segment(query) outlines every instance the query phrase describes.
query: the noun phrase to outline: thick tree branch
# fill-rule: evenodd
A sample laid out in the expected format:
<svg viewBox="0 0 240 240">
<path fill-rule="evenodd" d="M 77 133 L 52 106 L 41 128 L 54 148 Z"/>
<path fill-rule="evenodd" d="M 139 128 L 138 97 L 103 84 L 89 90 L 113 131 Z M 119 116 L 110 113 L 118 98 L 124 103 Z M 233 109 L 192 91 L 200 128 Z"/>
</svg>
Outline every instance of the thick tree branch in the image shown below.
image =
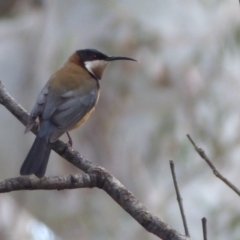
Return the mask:
<svg viewBox="0 0 240 240">
<path fill-rule="evenodd" d="M 0 192 L 6 192 L 27 189 L 25 190 L 50 189 L 68 189 L 86 187 L 97 187 L 104 190 L 108 194 L 127 212 L 147 230 L 164 240 L 185 240 L 189 238 L 179 233 L 160 220 L 159 218 L 148 211 L 144 205 L 135 198 L 133 194 L 126 189 L 120 182 L 103 168 L 96 164 L 86 159 L 66 144 L 59 140 L 52 144 L 52 149 L 68 161 L 83 171 L 86 174 L 64 177 L 44 177 L 43 179 L 39 179 L 27 177 L 20 177 L 12 179 L 7 179 L 0 183 Z M 0 82 L 0 104 L 4 105 L 24 126 L 27 123 L 28 115 L 26 111 L 7 93 L 1 81 Z M 36 135 L 36 127 L 32 130 Z"/>
<path fill-rule="evenodd" d="M 23 190 L 59 190 L 70 189 L 83 188 L 87 188 L 96 187 L 94 186 L 94 182 L 89 174 L 81 174 L 79 175 L 58 176 L 48 177 L 44 177 L 40 179 L 35 177 L 19 177 L 7 179 L 0 182 L 0 193 Z"/>
<path fill-rule="evenodd" d="M 236 194 L 240 196 L 240 190 L 227 179 L 217 170 L 206 154 L 203 149 L 199 148 L 193 140 L 189 134 L 187 134 L 187 136 L 189 140 L 192 144 L 196 151 L 200 156 L 209 166 L 212 170 L 215 176 L 222 180 L 225 184 L 231 188 Z"/>
</svg>

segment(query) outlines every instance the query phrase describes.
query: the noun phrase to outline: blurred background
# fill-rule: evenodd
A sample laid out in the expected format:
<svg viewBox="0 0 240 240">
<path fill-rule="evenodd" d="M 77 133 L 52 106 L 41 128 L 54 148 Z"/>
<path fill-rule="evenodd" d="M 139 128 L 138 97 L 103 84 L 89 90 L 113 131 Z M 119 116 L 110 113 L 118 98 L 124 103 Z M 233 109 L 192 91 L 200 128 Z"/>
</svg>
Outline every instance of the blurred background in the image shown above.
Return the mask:
<svg viewBox="0 0 240 240">
<path fill-rule="evenodd" d="M 101 84 L 101 96 L 97 107 L 90 120 L 72 134 L 75 149 L 87 158 L 101 165 L 114 175 L 152 212 L 178 231 L 184 232 L 170 172 L 169 159 L 174 160 L 179 184 L 184 203 L 190 231 L 192 239 L 202 239 L 201 217 L 207 217 L 209 239 L 228 240 L 240 240 L 240 198 L 214 176 L 206 164 L 196 153 L 186 137 L 187 132 L 204 149 L 221 173 L 239 187 L 240 159 L 240 66 L 240 8 L 238 0 L 170 0 L 166 1 L 152 0 L 145 1 L 109 0 L 98 1 L 56 0 L 0 0 L 0 78 L 9 93 L 26 109 L 30 112 L 39 92 L 52 73 L 58 69 L 76 49 L 95 48 L 109 55 L 121 55 L 138 59 L 142 63 L 120 62 L 111 63 L 105 72 Z M 23 191 L 0 195 L 0 240 L 75 240 L 79 239 L 154 240 L 158 238 L 148 233 L 113 201 L 105 192 L 97 189 L 83 189 L 60 191 Z M 24 135 L 24 126 L 2 106 L 0 106 L 0 179 L 19 176 L 19 169 L 35 137 L 31 133 Z M 77 169 L 52 152 L 46 176 L 80 173 Z"/>
</svg>

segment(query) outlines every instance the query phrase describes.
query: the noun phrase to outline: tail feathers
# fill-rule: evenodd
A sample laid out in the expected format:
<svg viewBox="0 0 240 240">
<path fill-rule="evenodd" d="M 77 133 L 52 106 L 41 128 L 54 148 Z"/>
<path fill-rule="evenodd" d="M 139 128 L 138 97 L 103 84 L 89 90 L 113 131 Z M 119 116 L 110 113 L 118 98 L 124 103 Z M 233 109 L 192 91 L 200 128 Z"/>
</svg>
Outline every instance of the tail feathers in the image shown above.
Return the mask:
<svg viewBox="0 0 240 240">
<path fill-rule="evenodd" d="M 51 146 L 48 142 L 49 134 L 48 128 L 49 129 L 47 124 L 46 123 L 44 127 L 42 123 L 41 128 L 23 164 L 20 170 L 20 174 L 23 175 L 27 175 L 34 174 L 39 178 L 43 177 L 46 171 L 46 169 L 51 150 Z"/>
<path fill-rule="evenodd" d="M 47 146 L 47 150 L 46 148 L 45 153 L 43 161 L 39 169 L 34 173 L 37 177 L 42 178 L 45 174 L 49 158 L 51 152 L 51 148 L 49 144 Z"/>
</svg>

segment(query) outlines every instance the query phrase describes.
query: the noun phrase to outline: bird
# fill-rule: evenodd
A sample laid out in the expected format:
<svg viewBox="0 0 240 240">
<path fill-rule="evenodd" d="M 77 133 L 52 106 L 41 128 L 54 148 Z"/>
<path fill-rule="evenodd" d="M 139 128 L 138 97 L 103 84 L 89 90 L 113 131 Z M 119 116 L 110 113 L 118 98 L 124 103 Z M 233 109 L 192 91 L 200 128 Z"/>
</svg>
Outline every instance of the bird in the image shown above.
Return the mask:
<svg viewBox="0 0 240 240">
<path fill-rule="evenodd" d="M 29 116 L 25 131 L 25 133 L 29 132 L 37 123 L 38 127 L 38 132 L 30 150 L 27 155 L 20 169 L 20 175 L 29 175 L 34 174 L 37 178 L 42 178 L 45 174 L 51 150 L 51 143 L 53 143 L 65 133 L 67 133 L 69 140 L 68 144 L 72 147 L 72 140 L 68 132 L 82 125 L 89 117 L 94 110 L 100 95 L 100 81 L 107 64 L 113 61 L 120 60 L 138 61 L 132 58 L 116 56 L 109 56 L 95 49 L 84 49 L 75 51 L 61 68 L 52 75 L 39 94 L 35 104 Z"/>
</svg>

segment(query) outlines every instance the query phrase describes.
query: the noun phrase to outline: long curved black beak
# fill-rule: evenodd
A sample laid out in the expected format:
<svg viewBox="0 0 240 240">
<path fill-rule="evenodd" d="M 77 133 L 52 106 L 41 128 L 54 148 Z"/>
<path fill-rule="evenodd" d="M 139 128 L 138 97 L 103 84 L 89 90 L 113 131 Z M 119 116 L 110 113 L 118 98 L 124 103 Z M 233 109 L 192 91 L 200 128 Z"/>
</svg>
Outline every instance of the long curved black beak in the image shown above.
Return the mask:
<svg viewBox="0 0 240 240">
<path fill-rule="evenodd" d="M 109 61 L 122 60 L 136 61 L 137 63 L 137 60 L 131 58 L 125 57 L 108 57 L 104 60 Z"/>
</svg>

